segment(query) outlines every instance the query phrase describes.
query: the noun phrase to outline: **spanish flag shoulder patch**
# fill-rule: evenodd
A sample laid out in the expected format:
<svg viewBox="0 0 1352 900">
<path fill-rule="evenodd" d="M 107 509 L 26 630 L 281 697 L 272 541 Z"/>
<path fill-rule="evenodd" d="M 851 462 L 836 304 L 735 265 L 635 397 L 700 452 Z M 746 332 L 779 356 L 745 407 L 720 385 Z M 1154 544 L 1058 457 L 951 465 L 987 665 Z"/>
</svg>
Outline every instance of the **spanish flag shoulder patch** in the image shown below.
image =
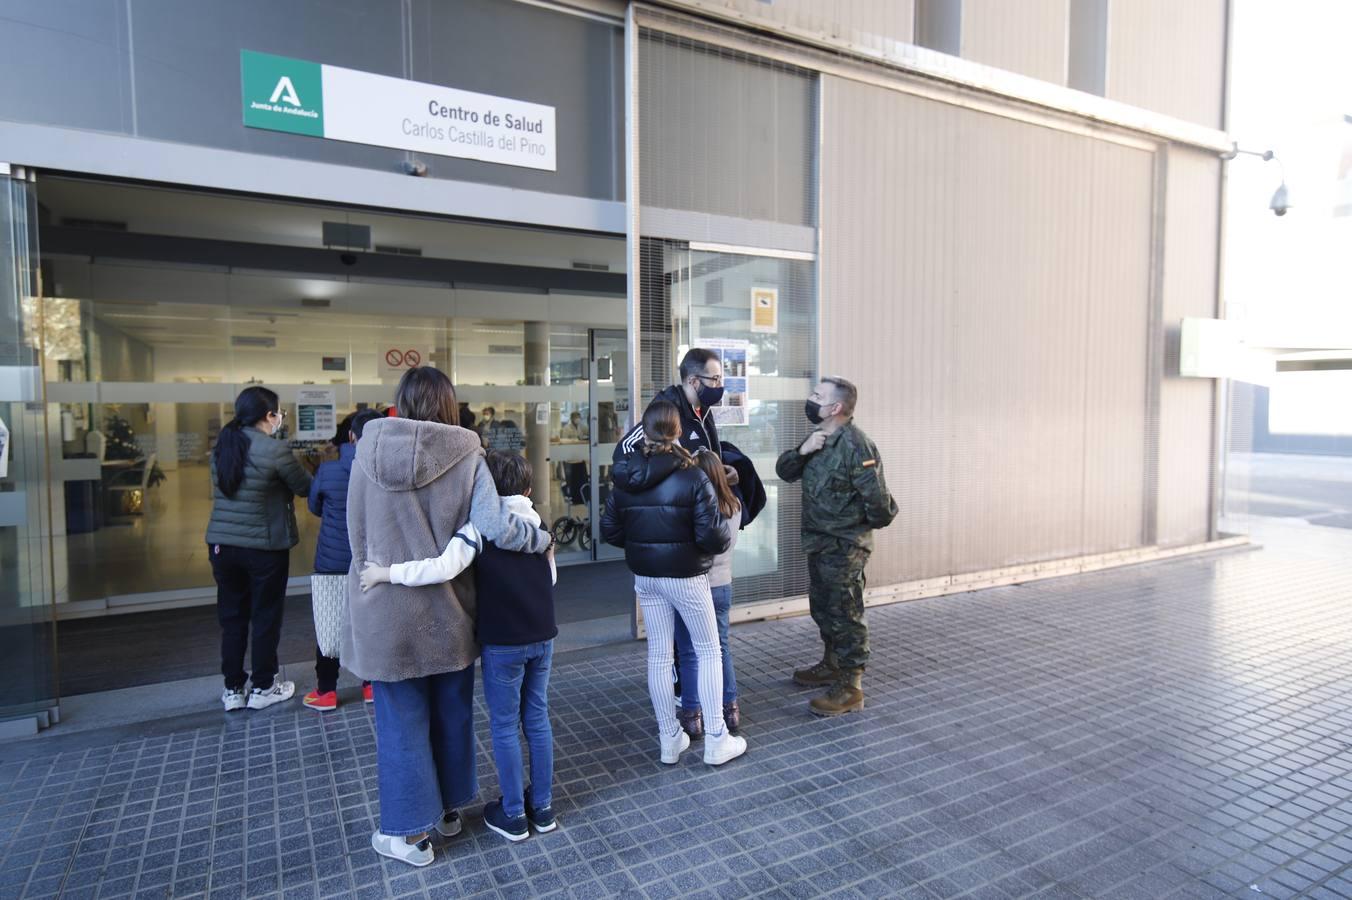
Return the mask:
<svg viewBox="0 0 1352 900">
<path fill-rule="evenodd" d="M 877 464 L 877 459 L 867 459 L 862 462 L 862 466 L 866 468 L 876 466 Z"/>
</svg>

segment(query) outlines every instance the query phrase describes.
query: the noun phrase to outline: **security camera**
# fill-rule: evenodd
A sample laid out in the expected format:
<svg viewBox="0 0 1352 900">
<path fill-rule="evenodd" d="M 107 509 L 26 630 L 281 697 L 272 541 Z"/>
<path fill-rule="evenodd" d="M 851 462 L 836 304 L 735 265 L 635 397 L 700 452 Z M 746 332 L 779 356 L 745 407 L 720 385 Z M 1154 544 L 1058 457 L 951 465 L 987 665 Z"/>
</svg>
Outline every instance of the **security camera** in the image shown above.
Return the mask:
<svg viewBox="0 0 1352 900">
<path fill-rule="evenodd" d="M 1292 205 L 1289 200 L 1288 189 L 1284 181 L 1283 181 L 1276 190 L 1273 195 L 1269 205 L 1276 216 L 1284 216 Z"/>
<path fill-rule="evenodd" d="M 346 266 L 353 266 L 357 263 L 358 257 L 354 254 L 349 252 L 345 252 L 340 254 L 339 258 L 341 263 Z"/>
<path fill-rule="evenodd" d="M 403 171 L 407 174 L 416 177 L 424 177 L 427 173 L 427 167 L 424 162 L 415 160 L 405 160 L 402 165 Z"/>
</svg>

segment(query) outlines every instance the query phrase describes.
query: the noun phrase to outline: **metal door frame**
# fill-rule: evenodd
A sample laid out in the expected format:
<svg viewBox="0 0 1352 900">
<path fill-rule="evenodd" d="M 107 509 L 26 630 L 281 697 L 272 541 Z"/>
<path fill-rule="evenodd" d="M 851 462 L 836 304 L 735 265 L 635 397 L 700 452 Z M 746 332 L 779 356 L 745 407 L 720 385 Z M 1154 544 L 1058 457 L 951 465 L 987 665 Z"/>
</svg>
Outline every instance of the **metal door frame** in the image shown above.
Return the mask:
<svg viewBox="0 0 1352 900">
<path fill-rule="evenodd" d="M 613 339 L 623 346 L 626 340 L 626 330 L 617 328 L 589 328 L 588 333 L 588 374 L 589 432 L 588 449 L 589 457 L 590 527 L 592 534 L 592 562 L 604 561 L 600 555 L 602 544 L 600 533 L 600 521 L 603 511 L 600 500 L 601 466 L 610 464 L 609 460 L 602 461 L 596 450 L 601 446 L 598 391 L 599 371 L 597 349 L 598 338 Z M 612 363 L 612 382 L 616 377 L 615 368 Z M 608 558 L 613 560 L 623 558 L 621 554 Z M 616 419 L 618 428 L 620 420 L 617 413 Z"/>
</svg>

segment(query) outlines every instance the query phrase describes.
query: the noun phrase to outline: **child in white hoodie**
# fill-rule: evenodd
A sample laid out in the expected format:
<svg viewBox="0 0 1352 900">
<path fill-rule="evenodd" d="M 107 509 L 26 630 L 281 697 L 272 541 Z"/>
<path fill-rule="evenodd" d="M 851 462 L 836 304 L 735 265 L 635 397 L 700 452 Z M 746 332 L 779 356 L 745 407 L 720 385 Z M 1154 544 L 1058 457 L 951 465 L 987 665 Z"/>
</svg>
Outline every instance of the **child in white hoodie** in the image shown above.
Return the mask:
<svg viewBox="0 0 1352 900">
<path fill-rule="evenodd" d="M 477 560 L 475 574 L 477 601 L 476 636 L 480 644 L 485 698 L 489 711 L 495 761 L 503 796 L 485 807 L 484 818 L 489 828 L 514 842 L 526 839 L 531 825 L 539 832 L 552 831 L 557 825 L 552 809 L 553 740 L 548 713 L 547 692 L 556 628 L 553 598 L 556 571 L 552 547 L 544 555 L 505 551 L 483 538 L 471 523 L 459 530 L 439 557 L 393 564 L 387 568 L 367 563 L 360 576 L 363 592 L 379 582 L 418 586 L 448 582 Z M 532 477 L 530 464 L 520 456 L 491 450 L 486 458 L 505 510 L 538 526 L 541 520 L 529 501 Z M 530 748 L 531 784 L 526 787 L 518 729 L 523 730 Z"/>
</svg>

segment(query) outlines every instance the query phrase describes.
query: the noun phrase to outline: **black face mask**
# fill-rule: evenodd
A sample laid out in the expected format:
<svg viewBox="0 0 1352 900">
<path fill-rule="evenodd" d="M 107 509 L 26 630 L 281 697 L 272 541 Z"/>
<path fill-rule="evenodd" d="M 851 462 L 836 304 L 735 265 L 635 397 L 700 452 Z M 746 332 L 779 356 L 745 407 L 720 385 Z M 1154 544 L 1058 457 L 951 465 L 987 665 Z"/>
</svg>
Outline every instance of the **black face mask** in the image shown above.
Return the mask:
<svg viewBox="0 0 1352 900">
<path fill-rule="evenodd" d="M 817 425 L 821 424 L 824 420 L 821 411 L 822 404 L 812 400 L 805 401 L 804 411 L 807 418 L 812 424 Z"/>
<path fill-rule="evenodd" d="M 701 408 L 708 409 L 719 404 L 724 394 L 724 390 L 723 386 L 713 387 L 706 385 L 701 381 L 696 388 L 696 392 Z"/>
</svg>

